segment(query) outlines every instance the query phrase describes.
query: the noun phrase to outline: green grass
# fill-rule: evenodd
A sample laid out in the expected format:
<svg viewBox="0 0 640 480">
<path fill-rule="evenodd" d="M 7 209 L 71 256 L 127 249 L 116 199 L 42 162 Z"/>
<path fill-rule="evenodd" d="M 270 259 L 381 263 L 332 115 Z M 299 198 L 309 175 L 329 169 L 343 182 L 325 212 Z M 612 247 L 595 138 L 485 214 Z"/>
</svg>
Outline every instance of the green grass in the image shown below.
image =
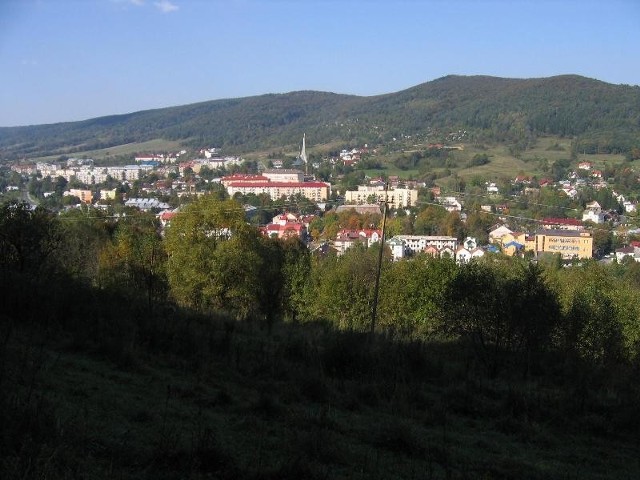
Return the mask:
<svg viewBox="0 0 640 480">
<path fill-rule="evenodd" d="M 68 155 L 69 157 L 101 159 L 123 155 L 131 155 L 144 152 L 174 152 L 183 148 L 181 142 L 162 139 L 156 139 L 138 143 L 133 143 L 111 147 L 103 149 L 82 151 Z M 49 156 L 34 158 L 33 161 L 54 161 L 58 159 L 60 155 Z"/>
<path fill-rule="evenodd" d="M 443 176 L 438 180 L 437 184 L 446 184 L 452 180 L 454 174 L 467 180 L 476 175 L 481 176 L 488 180 L 496 180 L 502 178 L 512 178 L 519 174 L 541 177 L 548 176 L 549 172 L 542 169 L 542 160 L 546 159 L 549 167 L 556 161 L 562 159 L 569 159 L 571 155 L 571 139 L 556 137 L 539 137 L 536 142 L 535 146 L 523 152 L 516 157 L 509 151 L 509 147 L 503 144 L 487 145 L 480 147 L 468 144 L 464 145 L 464 150 L 451 152 L 456 166 L 450 168 L 453 176 Z M 364 170 L 368 176 L 373 177 L 383 174 L 390 175 L 397 175 L 402 178 L 419 178 L 424 172 L 419 168 L 407 170 L 402 170 L 393 165 L 393 160 L 398 157 L 400 153 L 392 153 L 377 157 L 384 166 L 384 170 Z M 596 169 L 604 170 L 607 165 L 618 165 L 625 160 L 624 155 L 614 154 L 579 154 L 577 159 L 574 163 L 576 167 L 579 161 L 590 161 Z M 466 167 L 475 154 L 487 154 L 490 160 L 487 165 Z M 433 169 L 436 174 L 444 169 Z"/>
<path fill-rule="evenodd" d="M 248 324 L 237 324 L 231 331 L 213 323 L 209 333 L 210 352 L 197 358 L 174 354 L 152 354 L 136 347 L 124 356 L 105 354 L 65 338 L 26 330 L 10 339 L 1 352 L 8 361 L 2 373 L 3 441 L 0 468 L 3 478 L 110 478 L 386 478 L 588 479 L 639 478 L 640 468 L 636 435 L 616 428 L 625 420 L 591 395 L 583 412 L 577 410 L 579 400 L 569 388 L 538 380 L 490 380 L 463 360 L 467 355 L 456 345 L 395 344 L 382 338 L 369 345 L 365 335 L 342 333 L 313 326 L 280 325 L 270 334 Z"/>
<path fill-rule="evenodd" d="M 506 146 L 499 145 L 484 150 L 471 147 L 466 148 L 465 151 L 457 154 L 455 158 L 460 158 L 458 163 L 461 168 L 457 169 L 457 174 L 464 178 L 469 178 L 476 175 L 479 175 L 487 179 L 497 179 L 503 177 L 513 178 L 520 172 L 531 175 L 535 174 L 535 170 L 532 170 L 532 166 L 510 154 Z M 468 168 L 464 168 L 464 165 L 471 160 L 475 154 L 482 154 L 487 153 L 490 161 L 485 165 Z"/>
<path fill-rule="evenodd" d="M 567 159 L 571 157 L 571 139 L 556 137 L 541 137 L 537 139 L 535 147 L 526 151 L 522 155 L 523 160 L 530 160 L 536 158 L 547 158 L 550 164 L 559 159 Z M 625 160 L 625 156 L 621 154 L 590 154 L 578 153 L 575 163 L 576 164 L 582 161 L 590 161 L 594 166 L 594 168 L 603 169 L 608 164 L 612 164 L 616 165 L 621 163 Z M 556 144 L 563 150 L 559 150 L 554 149 Z"/>
</svg>

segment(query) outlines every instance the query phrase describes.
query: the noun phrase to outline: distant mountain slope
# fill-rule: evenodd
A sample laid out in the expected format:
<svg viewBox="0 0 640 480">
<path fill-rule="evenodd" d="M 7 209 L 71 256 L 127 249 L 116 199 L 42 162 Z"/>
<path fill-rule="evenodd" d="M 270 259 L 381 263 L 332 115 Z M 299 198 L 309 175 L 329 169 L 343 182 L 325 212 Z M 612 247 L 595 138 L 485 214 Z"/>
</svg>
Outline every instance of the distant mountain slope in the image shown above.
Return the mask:
<svg viewBox="0 0 640 480">
<path fill-rule="evenodd" d="M 473 130 L 478 140 L 507 142 L 524 145 L 538 134 L 579 136 L 585 149 L 620 152 L 640 143 L 640 87 L 610 84 L 574 75 L 535 79 L 510 79 L 482 76 L 448 76 L 395 93 L 369 97 L 362 97 L 322 92 L 306 91 L 213 101 L 74 122 L 34 126 L 0 128 L 0 159 L 7 159 L 48 154 L 63 154 L 161 138 L 181 141 L 190 146 L 218 146 L 237 152 L 266 148 L 276 148 L 297 143 L 303 131 L 317 143 L 339 140 L 345 142 L 383 142 L 392 136 L 424 132 L 428 127 L 440 129 L 463 128 Z"/>
</svg>

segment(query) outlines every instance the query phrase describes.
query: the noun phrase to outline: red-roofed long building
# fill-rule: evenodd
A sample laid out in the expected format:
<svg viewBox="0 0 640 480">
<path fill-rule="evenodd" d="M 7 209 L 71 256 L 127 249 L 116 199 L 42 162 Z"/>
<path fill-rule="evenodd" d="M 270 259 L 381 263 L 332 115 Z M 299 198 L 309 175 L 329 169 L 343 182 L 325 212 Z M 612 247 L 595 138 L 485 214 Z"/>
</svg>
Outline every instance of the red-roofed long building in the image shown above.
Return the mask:
<svg viewBox="0 0 640 480">
<path fill-rule="evenodd" d="M 261 184 L 269 182 L 269 178 L 261 175 L 234 174 L 234 175 L 225 176 L 221 178 L 221 184 L 226 188 L 233 183 L 239 182 L 255 184 Z"/>
<path fill-rule="evenodd" d="M 573 230 L 575 231 L 584 229 L 583 222 L 577 219 L 571 218 L 544 218 L 542 221 L 542 227 L 546 229 L 567 230 Z"/>
<path fill-rule="evenodd" d="M 330 193 L 330 184 L 323 182 L 278 182 L 268 181 L 264 182 L 244 181 L 231 181 L 226 184 L 227 191 L 231 197 L 236 193 L 240 193 L 244 195 L 251 194 L 259 195 L 263 193 L 269 195 L 272 200 L 277 200 L 284 196 L 286 198 L 300 194 L 311 201 L 318 202 L 326 201 L 329 197 Z"/>
<path fill-rule="evenodd" d="M 226 176 L 221 179 L 221 182 L 225 187 L 231 197 L 238 192 L 244 195 L 251 194 L 268 194 L 272 200 L 277 200 L 283 197 L 287 198 L 299 194 L 312 201 L 317 202 L 322 202 L 327 200 L 330 195 L 330 184 L 324 182 L 312 181 L 303 181 L 304 176 L 303 172 L 291 169 L 292 170 L 265 170 L 262 175 L 238 175 Z"/>
</svg>

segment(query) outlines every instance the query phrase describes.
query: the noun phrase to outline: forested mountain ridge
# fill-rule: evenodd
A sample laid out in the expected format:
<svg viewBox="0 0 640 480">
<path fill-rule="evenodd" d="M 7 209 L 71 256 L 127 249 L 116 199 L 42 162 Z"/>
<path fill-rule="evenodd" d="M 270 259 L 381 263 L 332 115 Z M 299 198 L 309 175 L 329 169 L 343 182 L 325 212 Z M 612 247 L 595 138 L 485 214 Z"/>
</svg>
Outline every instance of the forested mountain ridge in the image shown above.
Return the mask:
<svg viewBox="0 0 640 480">
<path fill-rule="evenodd" d="M 7 160 L 44 155 L 66 154 L 162 138 L 179 141 L 192 147 L 217 146 L 236 153 L 297 144 L 303 130 L 316 144 L 335 141 L 353 144 L 385 142 L 396 136 L 454 129 L 469 129 L 475 140 L 504 142 L 524 147 L 539 134 L 579 137 L 582 151 L 624 152 L 640 144 L 640 87 L 611 84 L 575 75 L 562 75 L 548 78 L 512 79 L 483 76 L 447 76 L 398 92 L 368 97 L 311 91 L 304 91 L 220 100 L 97 118 L 83 121 L 32 126 L 0 128 L 0 159 Z"/>
</svg>

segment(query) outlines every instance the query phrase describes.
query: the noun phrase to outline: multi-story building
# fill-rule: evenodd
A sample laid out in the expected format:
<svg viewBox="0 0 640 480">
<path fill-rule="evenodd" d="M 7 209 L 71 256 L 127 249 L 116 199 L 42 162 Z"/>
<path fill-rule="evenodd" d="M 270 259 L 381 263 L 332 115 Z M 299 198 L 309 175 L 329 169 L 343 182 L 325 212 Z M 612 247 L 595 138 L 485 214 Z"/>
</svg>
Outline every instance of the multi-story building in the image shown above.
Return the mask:
<svg viewBox="0 0 640 480">
<path fill-rule="evenodd" d="M 327 200 L 330 195 L 330 184 L 324 182 L 314 181 L 302 181 L 303 177 L 302 172 L 295 170 L 266 170 L 263 175 L 235 175 L 224 177 L 220 180 L 232 197 L 235 193 L 248 194 L 268 194 L 272 200 L 277 200 L 283 197 L 287 198 L 299 194 L 312 201 L 317 202 L 322 202 Z"/>
<path fill-rule="evenodd" d="M 93 199 L 93 194 L 90 190 L 76 189 L 71 189 L 67 192 L 69 193 L 65 192 L 65 195 L 75 196 L 79 198 L 82 203 L 91 203 Z"/>
<path fill-rule="evenodd" d="M 593 253 L 593 238 L 590 232 L 583 230 L 560 230 L 540 229 L 535 234 L 535 243 L 532 245 L 527 242 L 525 248 L 533 249 L 537 256 L 542 253 L 560 253 L 563 259 L 578 259 L 591 258 Z"/>
<path fill-rule="evenodd" d="M 457 252 L 458 242 L 457 238 L 449 236 L 402 235 L 398 235 L 389 240 L 388 244 L 391 248 L 394 260 L 419 253 L 424 252 L 428 249 L 432 252 L 437 252 L 441 256 L 443 252 L 452 256 Z"/>
<path fill-rule="evenodd" d="M 100 191 L 100 199 L 103 200 L 115 200 L 117 195 L 117 191 L 115 188 L 111 190 L 104 189 Z"/>
<path fill-rule="evenodd" d="M 583 216 L 582 221 L 590 221 L 597 224 L 604 222 L 604 214 L 600 205 L 597 201 L 592 201 L 586 205 L 585 211 L 583 212 Z"/>
<path fill-rule="evenodd" d="M 325 201 L 329 198 L 330 192 L 330 184 L 323 182 L 268 182 L 264 183 L 242 182 L 230 182 L 227 187 L 227 191 L 231 197 L 236 193 L 240 193 L 244 195 L 252 193 L 258 195 L 262 193 L 269 195 L 272 200 L 277 200 L 284 196 L 286 198 L 299 194 L 308 199 L 315 202 L 320 202 Z"/>
<path fill-rule="evenodd" d="M 354 191 L 347 191 L 345 194 L 345 203 L 360 204 L 371 203 L 372 200 L 379 202 L 387 201 L 392 208 L 404 208 L 417 204 L 418 190 L 410 189 L 399 189 L 385 190 L 383 186 L 358 186 L 358 190 Z"/>
</svg>

